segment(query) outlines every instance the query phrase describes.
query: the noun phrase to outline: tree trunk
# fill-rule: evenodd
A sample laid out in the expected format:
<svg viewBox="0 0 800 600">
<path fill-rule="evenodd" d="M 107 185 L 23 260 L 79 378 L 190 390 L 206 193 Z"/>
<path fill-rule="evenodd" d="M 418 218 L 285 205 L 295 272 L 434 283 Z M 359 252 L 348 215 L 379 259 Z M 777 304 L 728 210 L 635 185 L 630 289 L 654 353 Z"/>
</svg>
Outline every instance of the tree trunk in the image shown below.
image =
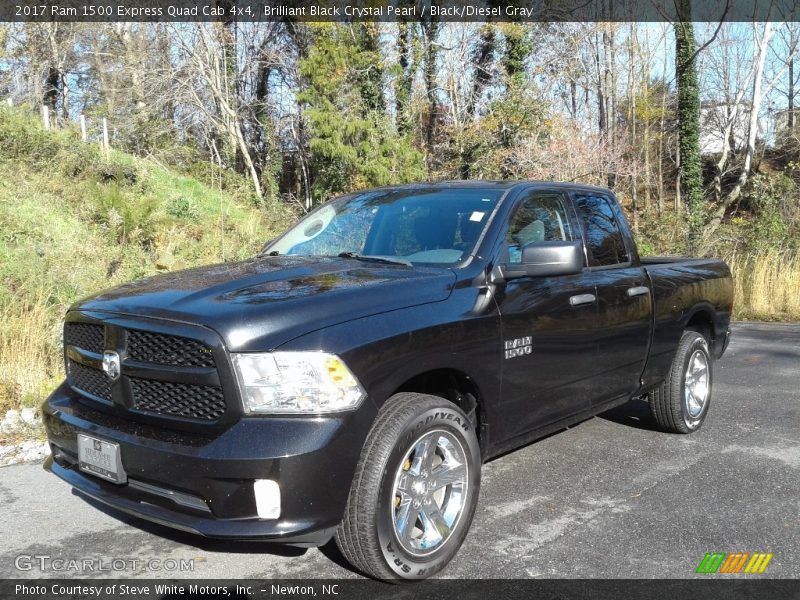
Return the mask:
<svg viewBox="0 0 800 600">
<path fill-rule="evenodd" d="M 714 201 L 718 203 L 722 200 L 722 177 L 732 150 L 733 129 L 738 114 L 738 110 L 744 91 L 745 90 L 741 90 L 737 96 L 731 109 L 732 111 L 726 122 L 723 134 L 722 149 L 720 157 L 715 166 L 715 172 L 713 184 L 714 194 Z"/>
<path fill-rule="evenodd" d="M 47 73 L 45 80 L 42 102 L 49 107 L 54 121 L 57 117 L 57 105 L 59 97 L 62 93 L 62 83 L 64 79 L 59 52 L 57 37 L 58 33 L 59 23 L 49 23 L 47 26 L 47 37 L 49 53 Z"/>
<path fill-rule="evenodd" d="M 594 53 L 595 71 L 595 83 L 598 106 L 598 128 L 600 136 L 605 138 L 607 131 L 607 117 L 606 100 L 604 90 L 604 82 L 600 51 L 600 39 L 597 33 L 595 33 Z"/>
<path fill-rule="evenodd" d="M 573 120 L 577 122 L 577 85 L 575 80 L 571 78 L 570 85 L 570 93 L 571 111 Z"/>
<path fill-rule="evenodd" d="M 680 20 L 674 23 L 676 47 L 676 78 L 678 89 L 677 109 L 678 125 L 678 143 L 680 190 L 686 210 L 687 221 L 689 229 L 689 244 L 692 251 L 697 248 L 702 231 L 704 217 L 702 167 L 699 143 L 700 127 L 699 117 L 700 106 L 696 64 L 696 46 L 692 21 L 690 0 L 676 0 Z"/>
<path fill-rule="evenodd" d="M 362 98 L 367 112 L 384 112 L 386 107 L 383 93 L 384 83 L 384 71 L 380 53 L 379 31 L 376 23 L 366 23 L 354 24 L 356 43 L 364 54 L 375 57 L 374 63 L 365 70 L 359 73 L 358 82 Z"/>
<path fill-rule="evenodd" d="M 635 150 L 637 143 L 636 97 L 635 84 L 635 74 L 634 70 L 635 58 L 635 25 L 630 27 L 629 44 L 628 67 L 628 102 L 630 129 L 630 145 L 633 150 L 632 177 L 632 183 L 631 188 L 633 227 L 634 231 L 638 233 L 639 220 L 638 215 L 638 157 Z"/>
<path fill-rule="evenodd" d="M 788 102 L 787 125 L 787 134 L 791 140 L 794 136 L 795 121 L 794 104 L 795 97 L 794 84 L 794 53 L 797 42 L 796 34 L 793 30 L 790 35 L 790 51 L 791 55 L 789 60 L 788 71 L 788 83 L 787 98 Z"/>
<path fill-rule="evenodd" d="M 735 186 L 731 191 L 715 208 L 709 221 L 703 231 L 703 236 L 706 241 L 721 224 L 727 210 L 739 197 L 750 176 L 753 158 L 755 154 L 758 129 L 758 116 L 763 98 L 762 82 L 769 41 L 772 35 L 772 23 L 768 21 L 764 24 L 764 28 L 760 43 L 757 39 L 758 55 L 753 83 L 753 95 L 749 111 L 748 128 L 748 134 L 744 162 Z"/>
<path fill-rule="evenodd" d="M 667 95 L 668 88 L 666 78 L 668 58 L 667 52 L 663 52 L 663 61 L 661 87 L 661 98 L 659 130 L 657 174 L 658 188 L 657 211 L 660 218 L 663 215 L 665 194 L 664 179 L 664 167 L 665 127 L 665 122 Z M 666 28 L 664 33 L 666 34 Z"/>
<path fill-rule="evenodd" d="M 605 84 L 607 103 L 606 101 L 607 112 L 606 121 L 612 143 L 615 139 L 616 119 L 617 106 L 616 87 L 617 83 L 616 64 L 615 23 L 604 23 L 605 61 L 605 72 L 606 86 Z"/>
<path fill-rule="evenodd" d="M 475 72 L 473 77 L 472 90 L 466 105 L 466 113 L 470 118 L 474 117 L 477 104 L 491 78 L 490 70 L 492 59 L 496 46 L 496 30 L 494 25 L 490 23 L 486 23 L 482 28 L 480 41 L 475 51 L 473 60 Z"/>
<path fill-rule="evenodd" d="M 399 21 L 398 26 L 398 37 L 397 42 L 399 67 L 401 72 L 398 78 L 396 89 L 395 98 L 397 128 L 399 135 L 405 135 L 410 127 L 410 121 L 407 114 L 413 83 L 413 73 L 411 69 L 411 62 L 412 26 L 406 21 Z"/>
<path fill-rule="evenodd" d="M 252 158 L 246 141 L 242 133 L 242 129 L 237 118 L 233 118 L 231 122 L 233 127 L 233 134 L 238 144 L 238 148 L 246 170 L 250 176 L 254 185 L 254 189 L 259 199 L 263 199 L 263 194 L 261 185 L 259 172 L 256 168 Z"/>
<path fill-rule="evenodd" d="M 652 192 L 651 187 L 652 178 L 651 167 L 651 138 L 650 131 L 651 127 L 650 116 L 648 113 L 642 123 L 644 130 L 643 134 L 644 152 L 644 201 L 645 211 L 649 213 L 651 206 L 651 196 Z M 650 107 L 650 95 L 649 91 L 650 77 L 649 61 L 644 58 L 642 46 L 639 44 L 638 35 L 635 39 L 637 48 L 638 61 L 643 65 L 642 82 L 642 90 L 645 101 L 648 108 Z M 650 49 L 649 42 L 648 29 L 645 27 L 645 34 L 644 47 L 648 53 Z"/>
<path fill-rule="evenodd" d="M 60 92 L 60 87 L 62 79 L 60 71 L 56 68 L 52 66 L 48 68 L 48 73 L 45 81 L 43 99 L 43 104 L 47 106 L 55 117 L 57 103 Z"/>
<path fill-rule="evenodd" d="M 426 162 L 429 162 L 433 151 L 434 133 L 436 125 L 436 113 L 437 109 L 436 90 L 437 59 L 438 53 L 436 45 L 440 26 L 438 21 L 432 20 L 424 24 L 425 42 L 425 62 L 423 75 L 427 108 L 427 116 L 424 126 L 424 136 L 426 152 Z"/>
</svg>

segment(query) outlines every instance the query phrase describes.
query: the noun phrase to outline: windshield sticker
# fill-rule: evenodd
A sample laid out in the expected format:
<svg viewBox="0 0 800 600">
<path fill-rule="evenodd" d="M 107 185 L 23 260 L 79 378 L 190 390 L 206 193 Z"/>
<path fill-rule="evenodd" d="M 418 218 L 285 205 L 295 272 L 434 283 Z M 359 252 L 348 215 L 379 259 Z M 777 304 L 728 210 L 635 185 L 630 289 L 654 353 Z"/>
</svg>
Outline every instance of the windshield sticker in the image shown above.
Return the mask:
<svg viewBox="0 0 800 600">
<path fill-rule="evenodd" d="M 470 219 L 470 221 L 476 222 L 480 222 L 483 218 L 485 214 L 484 212 L 479 211 L 475 211 L 471 214 Z"/>
</svg>

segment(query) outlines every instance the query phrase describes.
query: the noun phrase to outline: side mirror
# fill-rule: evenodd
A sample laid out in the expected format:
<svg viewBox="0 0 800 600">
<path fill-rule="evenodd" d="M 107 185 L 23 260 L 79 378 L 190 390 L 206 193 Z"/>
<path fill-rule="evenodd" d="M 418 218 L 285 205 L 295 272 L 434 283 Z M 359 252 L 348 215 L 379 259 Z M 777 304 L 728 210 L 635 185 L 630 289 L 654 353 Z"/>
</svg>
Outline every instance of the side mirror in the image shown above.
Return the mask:
<svg viewBox="0 0 800 600">
<path fill-rule="evenodd" d="M 502 265 L 501 270 L 502 277 L 507 280 L 522 277 L 539 277 L 575 274 L 581 272 L 584 266 L 584 258 L 582 245 L 580 241 L 546 241 L 529 244 L 522 249 L 521 263 Z"/>
</svg>

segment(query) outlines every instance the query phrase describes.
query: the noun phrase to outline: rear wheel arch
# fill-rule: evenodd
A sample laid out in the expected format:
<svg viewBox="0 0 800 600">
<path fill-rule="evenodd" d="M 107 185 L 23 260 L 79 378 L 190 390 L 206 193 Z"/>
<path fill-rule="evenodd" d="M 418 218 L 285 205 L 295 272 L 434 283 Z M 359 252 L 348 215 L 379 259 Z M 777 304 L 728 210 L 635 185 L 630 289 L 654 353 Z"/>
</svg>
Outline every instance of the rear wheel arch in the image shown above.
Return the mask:
<svg viewBox="0 0 800 600">
<path fill-rule="evenodd" d="M 716 338 L 716 330 L 713 317 L 713 312 L 709 308 L 701 307 L 694 310 L 685 325 L 684 329 L 688 331 L 695 331 L 703 336 L 707 341 L 713 352 Z"/>
</svg>

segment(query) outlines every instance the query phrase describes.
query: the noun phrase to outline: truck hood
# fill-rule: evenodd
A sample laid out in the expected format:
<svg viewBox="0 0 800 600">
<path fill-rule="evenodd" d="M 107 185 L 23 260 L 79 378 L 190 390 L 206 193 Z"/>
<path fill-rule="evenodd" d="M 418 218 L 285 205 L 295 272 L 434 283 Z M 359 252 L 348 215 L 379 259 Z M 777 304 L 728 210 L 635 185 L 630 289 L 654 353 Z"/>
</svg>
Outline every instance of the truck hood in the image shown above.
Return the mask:
<svg viewBox="0 0 800 600">
<path fill-rule="evenodd" d="M 456 278 L 454 272 L 448 269 L 363 262 L 345 258 L 280 256 L 276 257 L 261 257 L 240 262 L 214 265 L 154 276 L 111 288 L 74 305 L 72 310 L 97 311 L 194 323 L 208 327 L 222 335 L 230 351 L 267 351 L 306 333 L 339 323 L 388 311 L 444 300 L 449 296 Z"/>
</svg>

